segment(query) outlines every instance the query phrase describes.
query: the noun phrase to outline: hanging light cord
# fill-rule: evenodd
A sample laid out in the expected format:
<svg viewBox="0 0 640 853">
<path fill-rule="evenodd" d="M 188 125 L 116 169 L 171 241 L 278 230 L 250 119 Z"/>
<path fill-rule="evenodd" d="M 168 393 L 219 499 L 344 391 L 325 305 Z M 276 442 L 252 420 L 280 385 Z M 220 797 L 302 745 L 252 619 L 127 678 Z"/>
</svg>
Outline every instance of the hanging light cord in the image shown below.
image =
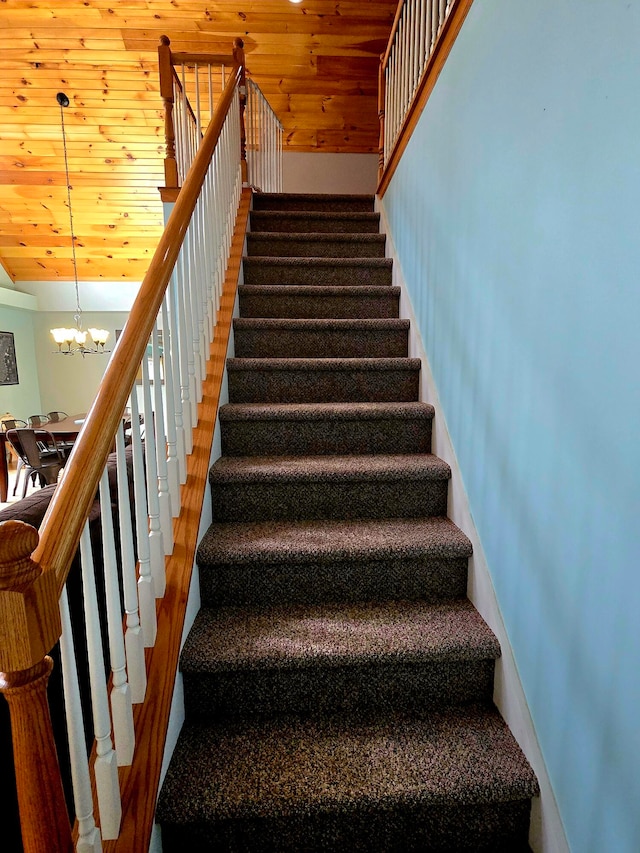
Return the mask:
<svg viewBox="0 0 640 853">
<path fill-rule="evenodd" d="M 64 112 L 63 107 L 68 105 L 69 101 L 64 93 L 59 93 L 57 99 L 60 106 L 65 171 L 67 186 L 68 206 L 72 245 L 72 259 L 74 274 L 76 301 L 76 313 L 74 317 L 77 329 L 80 330 L 82 310 L 80 306 L 79 295 L 79 290 L 75 244 L 75 239 L 71 199 L 71 191 L 67 152 L 67 146 L 64 119 Z"/>
</svg>

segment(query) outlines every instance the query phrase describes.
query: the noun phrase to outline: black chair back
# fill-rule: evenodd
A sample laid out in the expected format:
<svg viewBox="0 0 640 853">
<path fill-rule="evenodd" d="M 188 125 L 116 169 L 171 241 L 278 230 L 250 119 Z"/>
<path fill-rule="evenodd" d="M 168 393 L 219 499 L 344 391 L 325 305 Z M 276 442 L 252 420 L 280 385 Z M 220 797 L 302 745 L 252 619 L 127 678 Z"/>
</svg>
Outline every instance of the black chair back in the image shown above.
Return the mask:
<svg viewBox="0 0 640 853">
<path fill-rule="evenodd" d="M 36 428 L 48 423 L 50 419 L 47 415 L 41 414 L 36 414 L 28 417 L 28 426 L 32 428 Z"/>
<path fill-rule="evenodd" d="M 25 421 L 18 419 L 5 419 L 1 421 L 1 427 L 5 432 L 11 429 L 15 429 L 21 427 L 26 427 L 29 425 Z"/>
</svg>

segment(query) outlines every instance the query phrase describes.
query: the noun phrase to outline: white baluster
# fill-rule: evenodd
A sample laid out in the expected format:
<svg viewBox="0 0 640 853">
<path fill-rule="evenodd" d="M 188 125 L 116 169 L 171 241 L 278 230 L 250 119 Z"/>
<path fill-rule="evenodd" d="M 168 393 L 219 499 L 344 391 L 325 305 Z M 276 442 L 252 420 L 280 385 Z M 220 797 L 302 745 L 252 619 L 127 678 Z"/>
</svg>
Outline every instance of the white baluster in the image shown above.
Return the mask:
<svg viewBox="0 0 640 853">
<path fill-rule="evenodd" d="M 105 469 L 100 480 L 100 497 L 105 591 L 111 668 L 112 674 L 111 705 L 117 760 L 119 766 L 127 766 L 131 764 L 135 745 L 131 693 L 127 678 L 125 650 L 122 626 L 122 615 L 111 505 L 111 497 L 107 470 Z"/>
<path fill-rule="evenodd" d="M 181 251 L 175 268 L 176 282 L 174 300 L 178 329 L 179 365 L 182 409 L 184 429 L 185 451 L 188 455 L 192 452 L 193 430 L 195 423 L 192 417 L 192 407 L 190 395 L 191 381 L 189 367 L 189 341 L 186 326 L 186 309 L 184 297 L 185 284 L 183 251 Z"/>
<path fill-rule="evenodd" d="M 62 633 L 60 641 L 65 707 L 67 725 L 74 800 L 78 823 L 79 834 L 77 848 L 80 853 L 97 853 L 102 850 L 100 833 L 95 824 L 88 763 L 86 750 L 83 719 L 74 646 L 66 587 L 65 586 L 60 599 L 60 610 L 62 625 Z"/>
<path fill-rule="evenodd" d="M 81 564 L 88 661 L 96 755 L 93 772 L 95 780 L 102 836 L 105 840 L 118 838 L 121 820 L 121 804 L 116 755 L 113 747 L 111 731 L 111 720 L 106 681 L 106 673 L 96 589 L 95 572 L 89 524 L 88 520 L 84 526 L 80 541 Z"/>
<path fill-rule="evenodd" d="M 419 25 L 420 29 L 419 36 L 419 55 L 420 61 L 419 78 L 421 78 L 426 65 L 427 56 L 426 33 L 427 25 L 426 27 L 427 9 L 429 0 L 420 0 Z"/>
<path fill-rule="evenodd" d="M 158 478 L 158 496 L 160 515 L 160 521 L 163 537 L 163 542 L 165 555 L 170 555 L 173 551 L 173 529 L 171 499 L 169 491 L 167 465 L 167 448 L 164 413 L 164 404 L 162 390 L 162 369 L 157 324 L 153 328 L 151 337 L 152 345 L 153 380 L 155 443 Z"/>
<path fill-rule="evenodd" d="M 167 451 L 166 462 L 170 501 L 173 517 L 178 517 L 180 510 L 180 478 L 179 463 L 177 451 L 177 438 L 173 360 L 173 350 L 174 342 L 171 334 L 167 304 L 169 294 L 165 294 L 161 308 L 163 335 L 164 381 L 166 404 L 166 433 Z"/>
<path fill-rule="evenodd" d="M 125 647 L 128 677 L 131 693 L 132 702 L 136 704 L 144 701 L 147 681 L 144 648 L 144 640 L 139 617 L 136 572 L 129 486 L 129 477 L 125 452 L 124 429 L 121 423 L 116 434 L 118 502 L 124 607 L 126 616 Z"/>
<path fill-rule="evenodd" d="M 177 274 L 175 268 L 174 270 L 165 301 L 168 309 L 170 338 L 171 360 L 171 370 L 175 418 L 176 442 L 176 453 L 178 462 L 179 478 L 179 483 L 184 484 L 186 480 L 186 464 L 185 433 L 181 395 L 180 358 L 177 310 L 176 306 Z"/>
<path fill-rule="evenodd" d="M 140 617 L 145 647 L 152 647 L 155 643 L 157 629 L 156 598 L 154 582 L 151 567 L 149 536 L 149 523 L 146 480 L 137 397 L 135 385 L 130 398 L 132 426 L 132 448 L 135 496 L 134 503 L 136 515 L 136 537 L 139 569 L 138 590 Z"/>
<path fill-rule="evenodd" d="M 142 362 L 145 436 L 145 453 L 147 488 L 147 496 L 149 516 L 149 542 L 151 570 L 154 581 L 155 596 L 160 598 L 164 596 L 166 584 L 165 565 L 165 553 L 160 516 L 160 508 L 158 494 L 158 480 L 155 442 L 154 415 L 152 407 L 147 360 L 145 356 Z"/>
<path fill-rule="evenodd" d="M 438 35 L 441 30 L 444 23 L 446 10 L 447 0 L 439 0 L 439 18 Z"/>
</svg>

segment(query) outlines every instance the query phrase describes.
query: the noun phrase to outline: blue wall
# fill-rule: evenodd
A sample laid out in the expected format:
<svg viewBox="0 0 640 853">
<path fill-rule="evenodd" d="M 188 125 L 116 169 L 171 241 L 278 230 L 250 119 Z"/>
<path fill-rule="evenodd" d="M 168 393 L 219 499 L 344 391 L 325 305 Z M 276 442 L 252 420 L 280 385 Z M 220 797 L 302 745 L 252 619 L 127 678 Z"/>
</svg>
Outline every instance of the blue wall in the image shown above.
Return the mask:
<svg viewBox="0 0 640 853">
<path fill-rule="evenodd" d="M 640 3 L 627 0 L 476 0 L 383 202 L 422 333 L 536 729 L 572 849 L 580 853 L 638 853 L 640 843 Z"/>
</svg>

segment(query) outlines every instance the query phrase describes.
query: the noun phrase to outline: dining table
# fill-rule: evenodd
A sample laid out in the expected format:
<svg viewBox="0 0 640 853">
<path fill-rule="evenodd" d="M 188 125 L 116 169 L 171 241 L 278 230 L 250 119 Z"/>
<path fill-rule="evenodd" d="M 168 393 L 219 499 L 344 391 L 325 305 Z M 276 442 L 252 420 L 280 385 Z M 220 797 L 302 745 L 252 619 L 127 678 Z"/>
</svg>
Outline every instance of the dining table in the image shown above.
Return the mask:
<svg viewBox="0 0 640 853">
<path fill-rule="evenodd" d="M 87 413 L 82 413 L 68 416 L 58 421 L 51 421 L 37 428 L 51 433 L 56 440 L 68 444 L 74 441 L 82 428 Z M 8 495 L 8 468 L 6 450 L 7 437 L 5 431 L 0 431 L 0 502 L 6 502 Z"/>
</svg>

